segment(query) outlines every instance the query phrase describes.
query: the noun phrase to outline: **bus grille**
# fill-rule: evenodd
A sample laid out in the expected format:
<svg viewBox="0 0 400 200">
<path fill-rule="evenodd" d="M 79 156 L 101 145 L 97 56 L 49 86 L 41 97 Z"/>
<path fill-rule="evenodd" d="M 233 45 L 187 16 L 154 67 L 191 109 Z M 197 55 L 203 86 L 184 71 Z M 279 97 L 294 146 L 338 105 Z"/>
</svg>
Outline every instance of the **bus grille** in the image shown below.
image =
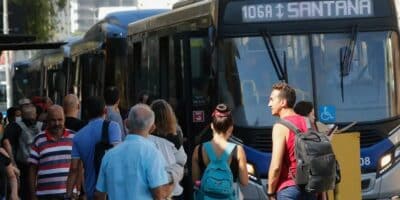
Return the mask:
<svg viewBox="0 0 400 200">
<path fill-rule="evenodd" d="M 253 130 L 255 129 L 236 128 L 235 126 L 235 131 L 234 135 L 243 141 L 244 144 L 248 146 L 263 152 L 272 152 L 272 135 L 270 130 L 262 129 L 263 130 L 257 129 Z"/>
<path fill-rule="evenodd" d="M 373 145 L 383 140 L 384 138 L 383 136 L 378 133 L 377 134 L 377 130 L 364 130 L 360 132 L 362 133 L 361 134 L 360 141 L 361 148 L 365 148 Z"/>
</svg>

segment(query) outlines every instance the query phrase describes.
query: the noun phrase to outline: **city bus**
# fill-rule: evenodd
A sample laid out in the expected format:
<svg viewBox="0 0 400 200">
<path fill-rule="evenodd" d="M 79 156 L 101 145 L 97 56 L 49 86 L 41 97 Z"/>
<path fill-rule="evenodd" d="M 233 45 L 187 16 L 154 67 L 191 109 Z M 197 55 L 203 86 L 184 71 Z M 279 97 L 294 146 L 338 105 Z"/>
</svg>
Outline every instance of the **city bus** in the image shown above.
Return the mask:
<svg viewBox="0 0 400 200">
<path fill-rule="evenodd" d="M 127 61 L 127 48 L 126 43 L 127 27 L 130 22 L 167 11 L 166 9 L 120 11 L 107 14 L 105 18 L 92 26 L 83 36 L 73 37 L 66 39 L 66 44 L 57 49 L 45 50 L 38 52 L 36 56 L 32 59 L 15 64 L 14 84 L 16 100 L 22 97 L 30 98 L 34 96 L 46 96 L 52 99 L 56 103 L 61 104 L 64 96 L 68 93 L 75 93 L 81 101 L 90 96 L 102 96 L 105 88 L 112 85 L 117 86 L 121 91 L 121 110 L 127 110 L 128 100 L 125 96 L 126 77 L 124 73 L 128 68 Z"/>
<path fill-rule="evenodd" d="M 314 103 L 316 118 L 323 123 L 336 124 L 341 128 L 357 120 L 356 125 L 349 130 L 360 132 L 360 164 L 362 175 L 362 193 L 364 199 L 388 198 L 400 194 L 400 163 L 400 83 L 400 49 L 398 16 L 400 9 L 400 2 L 393 0 L 305 0 L 301 1 L 279 0 L 195 0 L 177 3 L 171 11 L 129 24 L 128 33 L 128 62 L 131 67 L 127 70 L 130 99 L 136 99 L 143 89 L 170 102 L 175 109 L 181 126 L 187 140 L 187 151 L 190 155 L 199 138 L 208 128 L 210 121 L 212 108 L 219 103 L 227 103 L 233 110 L 235 127 L 233 133 L 244 145 L 249 164 L 247 169 L 257 178 L 251 183 L 256 187 L 260 186 L 257 176 L 262 179 L 261 188 L 265 189 L 272 148 L 271 130 L 276 120 L 267 105 L 272 85 L 282 80 L 293 86 L 296 91 L 297 101 L 306 100 Z M 257 189 L 245 198 L 264 198 L 261 193 L 266 191 Z"/>
<path fill-rule="evenodd" d="M 109 86 L 115 86 L 119 88 L 121 96 L 120 107 L 122 112 L 126 111 L 129 105 L 135 102 L 125 97 L 128 92 L 126 89 L 127 78 L 124 72 L 128 70 L 127 56 L 128 52 L 126 40 L 128 24 L 140 19 L 167 11 L 166 9 L 143 10 L 121 11 L 110 13 L 106 17 L 95 24 L 86 32 L 82 38 L 64 46 L 64 65 L 63 69 L 66 74 L 66 85 L 65 87 L 67 92 L 77 94 L 80 100 L 83 100 L 90 96 L 103 96 L 104 89 Z"/>
</svg>

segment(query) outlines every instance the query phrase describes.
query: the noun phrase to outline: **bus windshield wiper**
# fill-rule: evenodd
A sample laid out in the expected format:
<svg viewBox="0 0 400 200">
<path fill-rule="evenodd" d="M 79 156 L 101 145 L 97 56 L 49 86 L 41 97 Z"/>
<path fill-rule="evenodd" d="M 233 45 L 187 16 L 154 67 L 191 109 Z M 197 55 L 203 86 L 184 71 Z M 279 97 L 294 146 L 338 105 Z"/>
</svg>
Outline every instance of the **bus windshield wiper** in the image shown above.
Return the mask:
<svg viewBox="0 0 400 200">
<path fill-rule="evenodd" d="M 343 52 L 343 48 L 340 49 L 340 76 L 341 80 L 340 84 L 341 90 L 342 102 L 344 102 L 344 85 L 343 81 L 344 77 L 345 76 L 349 75 L 350 71 L 350 69 L 353 58 L 354 53 L 355 45 L 357 41 L 358 30 L 358 26 L 356 25 L 352 27 L 352 29 L 351 36 Z"/>
<path fill-rule="evenodd" d="M 270 34 L 267 32 L 261 32 L 262 37 L 272 63 L 276 73 L 278 80 L 288 82 L 287 72 L 286 61 L 286 53 L 284 52 L 283 56 L 284 61 L 283 66 L 279 59 L 275 48 L 272 41 Z"/>
</svg>

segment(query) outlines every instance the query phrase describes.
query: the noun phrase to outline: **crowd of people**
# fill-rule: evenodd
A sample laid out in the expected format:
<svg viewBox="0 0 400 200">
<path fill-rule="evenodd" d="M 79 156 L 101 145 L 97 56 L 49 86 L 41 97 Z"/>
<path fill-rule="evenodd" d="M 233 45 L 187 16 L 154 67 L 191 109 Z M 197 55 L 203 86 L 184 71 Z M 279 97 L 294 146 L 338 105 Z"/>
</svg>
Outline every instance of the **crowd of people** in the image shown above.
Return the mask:
<svg viewBox="0 0 400 200">
<path fill-rule="evenodd" d="M 183 147 L 184 135 L 179 125 L 173 109 L 169 103 L 162 99 L 151 100 L 145 95 L 130 110 L 125 120 L 121 115 L 119 109 L 119 90 L 115 87 L 110 87 L 105 90 L 104 97 L 90 97 L 85 100 L 85 110 L 81 110 L 80 100 L 73 94 L 66 95 L 61 106 L 54 104 L 46 97 L 40 105 L 28 99 L 19 100 L 19 106 L 8 109 L 6 118 L 0 128 L 2 139 L 0 151 L 0 172 L 4 172 L 0 184 L 0 199 L 37 199 L 41 200 L 94 199 L 102 200 L 135 199 L 185 199 L 182 185 L 180 183 L 183 179 L 188 157 Z M 234 123 L 230 108 L 224 104 L 218 104 L 213 112 L 210 124 L 212 139 L 196 146 L 191 157 L 192 180 L 195 199 L 205 199 L 209 192 L 219 188 L 211 177 L 216 173 L 212 168 L 221 164 L 223 170 L 229 171 L 231 175 L 227 177 L 228 184 L 227 194 L 222 193 L 217 195 L 228 195 L 226 199 L 243 199 L 238 185 L 247 185 L 249 181 L 246 165 L 247 161 L 243 146 L 228 142 L 234 128 Z M 296 199 L 302 197 L 312 200 L 314 194 L 303 191 L 296 186 L 291 177 L 291 170 L 296 162 L 293 156 L 293 133 L 283 125 L 275 124 L 272 132 L 273 150 L 267 189 L 269 198 L 283 199 L 292 195 Z M 289 120 L 301 129 L 306 129 L 303 117 L 295 113 L 294 107 L 295 99 L 294 90 L 286 84 L 280 83 L 273 86 L 269 102 L 273 115 Z M 307 103 L 300 103 L 296 109 L 300 115 L 313 117 L 312 110 Z M 83 111 L 87 115 L 87 122 L 78 118 Z M 214 196 L 220 191 L 212 191 Z"/>
<path fill-rule="evenodd" d="M 41 200 L 72 199 L 105 199 L 107 195 L 109 199 L 162 199 L 168 198 L 177 199 L 183 199 L 183 188 L 179 183 L 183 177 L 187 156 L 183 146 L 183 134 L 172 108 L 167 102 L 161 99 L 149 103 L 145 93 L 139 103 L 131 108 L 127 119 L 123 120 L 119 110 L 119 90 L 115 87 L 108 87 L 105 91 L 103 97 L 90 97 L 84 101 L 85 105 L 83 111 L 77 95 L 69 94 L 64 97 L 62 105 L 53 104 L 49 98 L 20 99 L 17 106 L 7 109 L 7 117 L 3 119 L 0 128 L 2 139 L 0 153 L 1 172 L 5 173 L 0 182 L 0 199 L 37 199 Z M 104 140 L 104 134 L 109 147 L 99 146 Z M 84 112 L 88 119 L 84 121 L 78 118 Z M 98 159 L 99 149 L 104 152 Z"/>
</svg>

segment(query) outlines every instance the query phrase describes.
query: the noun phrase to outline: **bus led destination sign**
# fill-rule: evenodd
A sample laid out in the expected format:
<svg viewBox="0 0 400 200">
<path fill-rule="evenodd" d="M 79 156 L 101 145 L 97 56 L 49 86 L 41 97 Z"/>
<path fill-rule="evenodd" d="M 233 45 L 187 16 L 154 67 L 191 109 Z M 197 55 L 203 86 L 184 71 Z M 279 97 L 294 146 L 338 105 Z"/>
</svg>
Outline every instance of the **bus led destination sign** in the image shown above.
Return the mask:
<svg viewBox="0 0 400 200">
<path fill-rule="evenodd" d="M 276 21 L 310 20 L 317 19 L 342 18 L 367 17 L 373 16 L 373 4 L 372 0 L 331 0 L 327 1 L 302 1 L 278 3 L 249 4 L 247 4 L 242 6 L 242 18 L 243 22 L 253 22 Z"/>
</svg>

